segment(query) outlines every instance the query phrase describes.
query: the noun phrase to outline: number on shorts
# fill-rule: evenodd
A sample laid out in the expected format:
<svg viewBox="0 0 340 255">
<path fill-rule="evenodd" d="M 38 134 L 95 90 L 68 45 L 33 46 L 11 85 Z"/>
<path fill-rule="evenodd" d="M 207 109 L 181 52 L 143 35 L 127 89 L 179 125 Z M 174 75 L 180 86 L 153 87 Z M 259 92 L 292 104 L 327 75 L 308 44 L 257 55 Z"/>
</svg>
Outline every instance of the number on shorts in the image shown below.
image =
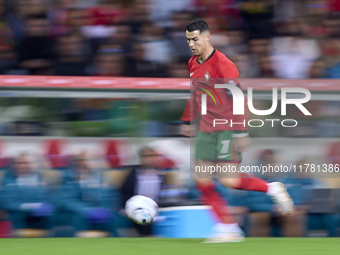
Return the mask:
<svg viewBox="0 0 340 255">
<path fill-rule="evenodd" d="M 229 150 L 230 140 L 223 140 L 222 142 L 221 140 L 222 147 L 220 153 L 223 154 L 228 153 Z"/>
</svg>

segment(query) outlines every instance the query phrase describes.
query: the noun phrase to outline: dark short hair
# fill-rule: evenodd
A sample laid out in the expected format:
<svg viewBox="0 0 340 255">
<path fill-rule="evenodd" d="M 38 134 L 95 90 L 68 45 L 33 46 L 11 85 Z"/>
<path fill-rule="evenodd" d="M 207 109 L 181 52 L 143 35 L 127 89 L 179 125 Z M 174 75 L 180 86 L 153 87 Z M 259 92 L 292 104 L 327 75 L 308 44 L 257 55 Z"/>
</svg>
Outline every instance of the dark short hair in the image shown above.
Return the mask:
<svg viewBox="0 0 340 255">
<path fill-rule="evenodd" d="M 199 30 L 200 34 L 207 31 L 210 31 L 208 24 L 203 20 L 201 19 L 195 19 L 197 20 L 193 20 L 186 26 L 186 30 L 190 32 L 192 32 L 196 30 Z"/>
</svg>

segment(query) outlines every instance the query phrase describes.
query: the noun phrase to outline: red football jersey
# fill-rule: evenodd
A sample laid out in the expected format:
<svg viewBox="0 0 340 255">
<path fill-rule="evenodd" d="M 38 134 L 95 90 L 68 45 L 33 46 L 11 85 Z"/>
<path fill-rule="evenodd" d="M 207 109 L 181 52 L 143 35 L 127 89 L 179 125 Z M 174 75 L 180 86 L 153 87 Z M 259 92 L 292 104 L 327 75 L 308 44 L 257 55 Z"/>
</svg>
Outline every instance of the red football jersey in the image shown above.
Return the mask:
<svg viewBox="0 0 340 255">
<path fill-rule="evenodd" d="M 226 130 L 236 130 L 238 131 L 247 130 L 247 119 L 246 115 L 233 115 L 233 98 L 229 90 L 222 88 L 215 88 L 213 84 L 222 84 L 234 82 L 235 86 L 239 84 L 238 79 L 237 80 L 239 73 L 235 64 L 222 53 L 215 49 L 212 53 L 202 64 L 197 61 L 197 56 L 193 56 L 188 63 L 191 81 L 191 99 L 188 100 L 181 120 L 186 121 L 193 121 L 199 119 L 199 130 L 202 132 L 212 132 Z M 202 103 L 202 94 L 206 94 L 206 115 L 201 115 Z M 214 124 L 214 119 L 225 120 L 226 124 Z M 247 108 L 245 106 L 245 114 Z M 229 123 L 233 123 L 232 127 Z M 220 123 L 224 121 L 219 121 Z"/>
</svg>

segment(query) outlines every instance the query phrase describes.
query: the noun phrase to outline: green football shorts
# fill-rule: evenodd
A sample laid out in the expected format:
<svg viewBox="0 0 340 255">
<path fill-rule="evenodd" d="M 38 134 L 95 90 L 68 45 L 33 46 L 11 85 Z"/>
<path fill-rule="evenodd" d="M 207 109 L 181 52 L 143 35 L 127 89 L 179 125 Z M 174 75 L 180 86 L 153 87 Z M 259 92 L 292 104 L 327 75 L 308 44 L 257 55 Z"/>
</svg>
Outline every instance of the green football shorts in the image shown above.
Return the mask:
<svg viewBox="0 0 340 255">
<path fill-rule="evenodd" d="M 223 130 L 225 131 L 212 132 L 206 133 L 198 131 L 195 142 L 195 156 L 196 160 L 203 160 L 217 162 L 241 163 L 242 157 L 240 152 L 238 152 L 233 141 L 233 130 Z"/>
</svg>

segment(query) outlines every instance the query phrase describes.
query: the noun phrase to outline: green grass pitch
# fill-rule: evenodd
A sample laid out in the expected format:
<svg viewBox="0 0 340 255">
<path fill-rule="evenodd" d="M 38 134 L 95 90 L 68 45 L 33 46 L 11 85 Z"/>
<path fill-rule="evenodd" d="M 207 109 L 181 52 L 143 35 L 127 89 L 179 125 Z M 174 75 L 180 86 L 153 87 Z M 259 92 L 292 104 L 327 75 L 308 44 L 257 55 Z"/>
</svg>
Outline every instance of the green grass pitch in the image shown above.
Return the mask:
<svg viewBox="0 0 340 255">
<path fill-rule="evenodd" d="M 247 238 L 245 242 L 241 243 L 207 244 L 201 243 L 204 239 L 177 239 L 155 238 L 103 238 L 99 239 L 61 238 L 46 238 L 44 239 L 0 239 L 0 254 L 3 255 L 41 255 L 72 255 L 130 255 L 134 254 L 143 255 L 187 255 L 191 254 L 198 255 L 214 255 L 218 254 L 231 255 L 315 255 L 327 255 L 340 254 L 340 238 Z"/>
</svg>

